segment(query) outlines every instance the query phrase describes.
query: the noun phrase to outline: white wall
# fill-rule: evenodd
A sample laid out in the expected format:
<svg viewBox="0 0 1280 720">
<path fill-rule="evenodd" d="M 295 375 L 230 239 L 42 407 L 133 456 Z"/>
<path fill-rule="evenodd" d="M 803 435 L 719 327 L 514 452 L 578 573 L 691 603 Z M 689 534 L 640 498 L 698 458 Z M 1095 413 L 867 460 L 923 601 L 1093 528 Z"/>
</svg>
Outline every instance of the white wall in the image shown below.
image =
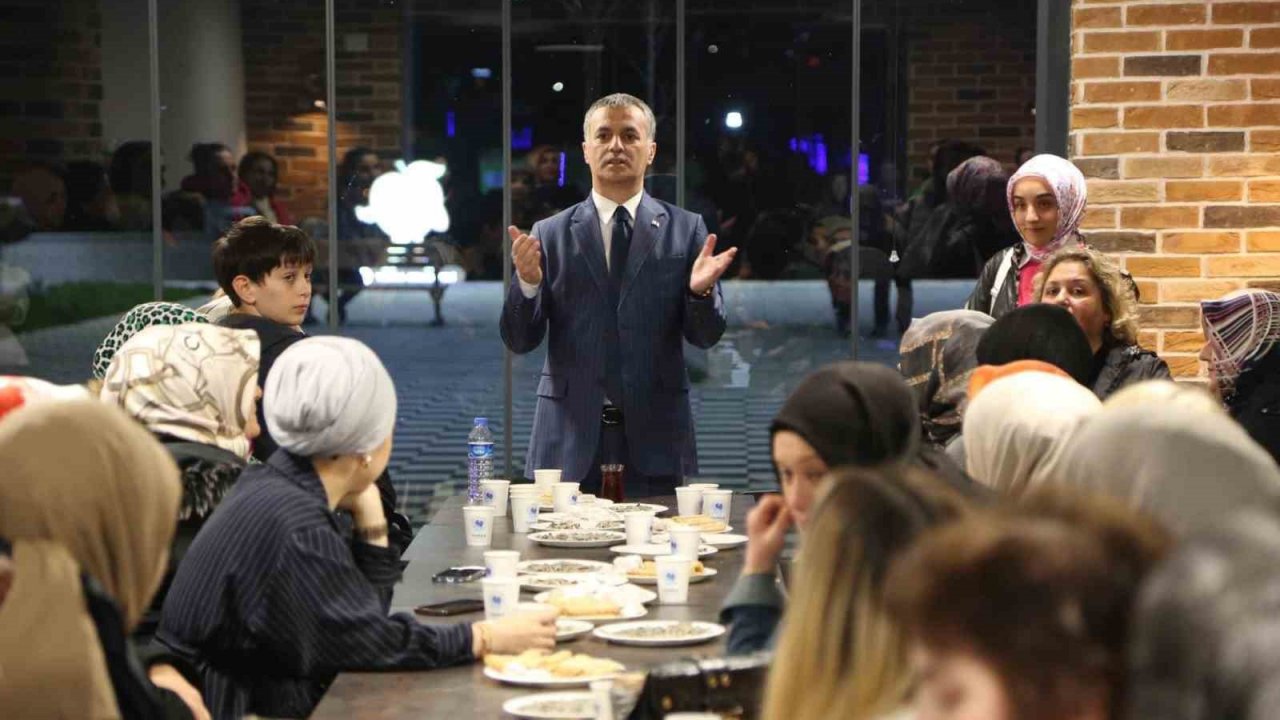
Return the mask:
<svg viewBox="0 0 1280 720">
<path fill-rule="evenodd" d="M 240 21 L 240 0 L 159 0 L 159 42 L 161 105 L 161 144 L 165 166 L 165 190 L 174 189 L 191 168 L 186 157 L 192 143 L 218 141 L 229 145 L 238 157 L 245 150 L 244 85 Z M 150 138 L 147 0 L 101 0 L 103 23 L 102 51 L 103 97 L 102 113 L 104 140 L 110 149 L 130 139 Z"/>
</svg>

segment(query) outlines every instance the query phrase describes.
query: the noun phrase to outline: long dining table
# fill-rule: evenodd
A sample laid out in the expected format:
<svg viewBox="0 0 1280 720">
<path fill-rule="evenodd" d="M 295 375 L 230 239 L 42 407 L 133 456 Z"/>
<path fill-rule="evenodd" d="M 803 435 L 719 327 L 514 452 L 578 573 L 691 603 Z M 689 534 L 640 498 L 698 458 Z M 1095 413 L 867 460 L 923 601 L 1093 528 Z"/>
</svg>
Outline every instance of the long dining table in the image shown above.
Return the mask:
<svg viewBox="0 0 1280 720">
<path fill-rule="evenodd" d="M 474 663 L 430 670 L 398 672 L 346 672 L 339 674 L 312 717 L 390 720 L 398 718 L 505 718 L 502 707 L 507 700 L 541 690 L 535 688 L 503 685 L 483 675 L 483 663 Z M 575 558 L 610 562 L 617 556 L 607 548 L 571 549 L 546 547 L 528 539 L 527 535 L 512 532 L 510 516 L 496 519 L 491 548 L 467 547 L 462 523 L 464 496 L 448 499 L 427 525 L 423 526 L 402 558 L 409 562 L 392 598 L 392 612 L 413 612 L 414 607 L 458 599 L 481 599 L 481 583 L 433 583 L 433 575 L 452 566 L 484 566 L 483 553 L 490 549 L 518 550 L 522 560 Z M 745 546 L 737 546 L 702 558 L 704 565 L 717 571 L 716 577 L 689 586 L 688 603 L 667 605 L 655 600 L 643 619 L 716 621 L 720 606 L 741 571 Z M 616 660 L 632 671 L 679 658 L 721 656 L 726 635 L 703 645 L 659 648 L 613 645 L 590 634 L 559 644 L 557 648 Z M 745 534 L 745 515 L 754 502 L 752 496 L 734 493 L 729 523 L 734 533 Z M 626 502 L 649 502 L 670 508 L 658 517 L 675 516 L 675 497 L 651 498 L 628 498 Z M 417 618 L 426 623 L 473 622 L 484 619 L 481 612 L 447 618 Z M 530 592 L 522 591 L 522 601 L 533 600 Z"/>
</svg>

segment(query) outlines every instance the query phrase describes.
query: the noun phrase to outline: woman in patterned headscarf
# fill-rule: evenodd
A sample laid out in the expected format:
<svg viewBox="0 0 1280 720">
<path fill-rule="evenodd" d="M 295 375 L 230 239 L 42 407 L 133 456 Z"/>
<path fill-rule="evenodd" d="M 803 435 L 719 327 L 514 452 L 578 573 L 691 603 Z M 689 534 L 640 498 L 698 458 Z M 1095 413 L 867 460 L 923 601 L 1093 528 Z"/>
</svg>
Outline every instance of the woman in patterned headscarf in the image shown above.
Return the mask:
<svg viewBox="0 0 1280 720">
<path fill-rule="evenodd" d="M 1043 154 L 1034 157 L 1022 166 L 1009 180 L 1007 187 L 1007 203 L 1022 242 L 992 257 L 985 265 L 974 290 L 966 304 L 966 308 L 988 313 L 997 319 L 1009 310 L 1033 302 L 1033 279 L 1045 260 L 1056 251 L 1072 243 L 1083 244 L 1078 232 L 1086 208 L 1087 190 L 1084 176 L 1072 163 L 1058 156 Z"/>
<path fill-rule="evenodd" d="M 259 341 L 256 332 L 188 322 L 182 325 L 155 325 L 141 330 L 121 346 L 106 371 L 100 398 L 107 403 L 120 406 L 159 439 L 174 458 L 182 472 L 183 490 L 178 529 L 171 554 L 171 568 L 176 568 L 191 541 L 238 478 L 251 453 L 251 442 L 259 433 L 256 412 Z M 157 596 L 156 608 L 164 598 L 163 589 Z"/>
<path fill-rule="evenodd" d="M 114 356 L 121 346 L 141 330 L 154 325 L 176 325 L 184 323 L 208 323 L 208 319 L 194 310 L 178 303 L 168 302 L 150 302 L 136 306 L 128 311 L 99 345 L 94 354 L 93 363 L 93 377 L 98 380 L 103 379 Z"/>
<path fill-rule="evenodd" d="M 1280 462 L 1280 353 L 1274 350 L 1280 335 L 1280 294 L 1262 290 L 1251 290 L 1231 294 L 1221 299 L 1202 302 L 1202 322 L 1206 342 L 1200 357 L 1208 364 L 1211 386 L 1223 399 L 1231 415 L 1275 458 Z"/>
</svg>

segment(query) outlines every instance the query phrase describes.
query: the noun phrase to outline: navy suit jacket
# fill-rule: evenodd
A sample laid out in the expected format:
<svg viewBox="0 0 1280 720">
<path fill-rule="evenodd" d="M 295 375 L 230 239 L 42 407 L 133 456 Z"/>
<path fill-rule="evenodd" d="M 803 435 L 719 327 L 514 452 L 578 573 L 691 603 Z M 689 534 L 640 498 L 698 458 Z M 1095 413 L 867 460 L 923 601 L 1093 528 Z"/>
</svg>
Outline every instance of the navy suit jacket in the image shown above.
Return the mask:
<svg viewBox="0 0 1280 720">
<path fill-rule="evenodd" d="M 643 194 L 638 208 L 617 307 L 610 307 L 610 283 L 597 211 L 590 198 L 534 225 L 530 234 L 542 243 L 543 281 L 535 298 L 525 298 L 513 272 L 499 325 L 504 343 L 514 354 L 528 353 L 548 337 L 547 357 L 537 389 L 538 398 L 525 472 L 531 477 L 534 469 L 559 468 L 570 482 L 586 477 L 597 451 L 605 393 L 606 347 L 611 312 L 616 314 L 623 398 L 609 398 L 623 407 L 630 468 L 648 476 L 687 475 L 697 473 L 697 454 L 689 401 L 689 381 L 684 364 L 684 340 L 704 349 L 714 345 L 725 331 L 726 317 L 719 284 L 709 298 L 696 298 L 687 291 L 691 270 L 708 233 L 700 216 Z"/>
</svg>

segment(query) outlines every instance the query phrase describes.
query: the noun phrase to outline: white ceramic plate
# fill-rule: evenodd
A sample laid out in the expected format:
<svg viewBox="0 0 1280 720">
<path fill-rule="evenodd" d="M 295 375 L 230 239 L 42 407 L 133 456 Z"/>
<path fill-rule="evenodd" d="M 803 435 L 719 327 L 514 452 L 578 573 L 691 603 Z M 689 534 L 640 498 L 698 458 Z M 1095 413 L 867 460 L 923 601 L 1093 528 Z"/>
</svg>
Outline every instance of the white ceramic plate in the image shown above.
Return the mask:
<svg viewBox="0 0 1280 720">
<path fill-rule="evenodd" d="M 517 563 L 517 571 L 521 574 L 582 574 L 597 573 L 611 569 L 612 565 L 605 562 L 592 560 L 567 558 L 562 559 L 527 560 Z"/>
<path fill-rule="evenodd" d="M 544 520 L 540 517 L 538 521 L 530 524 L 530 529 L 537 532 L 561 530 L 575 530 L 582 529 L 583 520 L 567 520 L 559 518 L 552 520 Z M 590 528 L 594 530 L 624 531 L 624 521 L 604 521 Z"/>
<path fill-rule="evenodd" d="M 582 620 L 565 618 L 561 618 L 556 620 L 556 642 L 563 642 L 580 637 L 590 632 L 594 627 L 593 623 Z"/>
<path fill-rule="evenodd" d="M 639 585 L 657 585 L 657 580 L 656 575 L 634 575 L 628 574 L 626 577 L 627 581 Z M 702 574 L 690 575 L 690 584 L 707 581 L 718 573 L 716 569 L 704 566 Z"/>
<path fill-rule="evenodd" d="M 564 692 L 548 692 L 525 695 L 507 700 L 503 705 L 503 711 L 510 715 L 527 720 L 592 720 L 595 716 L 595 699 L 590 691 L 566 691 Z"/>
<path fill-rule="evenodd" d="M 714 623 L 697 621 L 687 622 L 663 620 L 617 623 L 593 629 L 593 635 L 616 644 L 655 647 L 668 647 L 700 644 L 711 641 L 725 633 L 724 626 Z M 628 633 L 637 631 L 652 632 L 677 626 L 688 626 L 691 631 L 688 635 L 675 636 L 653 635 L 633 636 Z"/>
<path fill-rule="evenodd" d="M 656 513 L 666 512 L 669 508 L 663 505 L 648 503 L 624 502 L 615 504 L 609 509 L 619 514 L 637 510 L 650 510 Z"/>
<path fill-rule="evenodd" d="M 626 537 L 624 532 L 598 530 L 556 530 L 530 533 L 528 539 L 548 547 L 567 548 L 586 548 L 603 547 L 625 543 Z"/>
<path fill-rule="evenodd" d="M 628 591 L 635 593 L 639 601 L 643 604 L 647 604 L 652 602 L 657 599 L 657 595 L 652 591 L 641 589 L 632 589 L 628 588 Z M 547 591 L 534 595 L 534 603 L 546 604 L 548 599 L 553 591 Z M 573 616 L 575 619 L 579 616 Z"/>
<path fill-rule="evenodd" d="M 616 574 L 610 573 L 564 573 L 560 574 L 524 574 L 519 576 L 522 587 L 537 592 L 547 591 L 583 583 L 589 581 L 609 585 L 620 585 L 626 583 L 625 579 Z"/>
<path fill-rule="evenodd" d="M 670 554 L 670 544 L 656 543 L 636 546 L 630 545 L 618 545 L 611 547 L 609 551 L 619 554 L 637 555 L 647 558 Z M 705 557 L 717 553 L 717 548 L 704 544 L 699 548 L 699 557 Z"/>
<path fill-rule="evenodd" d="M 740 534 L 722 533 L 709 534 L 705 533 L 702 536 L 702 542 L 708 545 L 722 549 L 726 549 L 738 547 L 744 545 L 748 542 L 748 537 Z"/>
<path fill-rule="evenodd" d="M 634 613 L 628 613 L 624 610 L 617 615 L 610 615 L 588 616 L 584 615 L 564 616 L 565 619 L 589 621 L 595 623 L 612 622 L 626 620 L 632 620 L 644 617 L 647 613 L 647 609 L 643 605 L 636 608 Z"/>
<path fill-rule="evenodd" d="M 606 679 L 615 677 L 616 673 L 600 675 L 564 678 L 552 676 L 547 673 L 501 673 L 492 668 L 487 667 L 483 669 L 485 676 L 503 683 L 521 686 L 534 687 L 566 687 L 585 686 L 595 680 Z"/>
</svg>

